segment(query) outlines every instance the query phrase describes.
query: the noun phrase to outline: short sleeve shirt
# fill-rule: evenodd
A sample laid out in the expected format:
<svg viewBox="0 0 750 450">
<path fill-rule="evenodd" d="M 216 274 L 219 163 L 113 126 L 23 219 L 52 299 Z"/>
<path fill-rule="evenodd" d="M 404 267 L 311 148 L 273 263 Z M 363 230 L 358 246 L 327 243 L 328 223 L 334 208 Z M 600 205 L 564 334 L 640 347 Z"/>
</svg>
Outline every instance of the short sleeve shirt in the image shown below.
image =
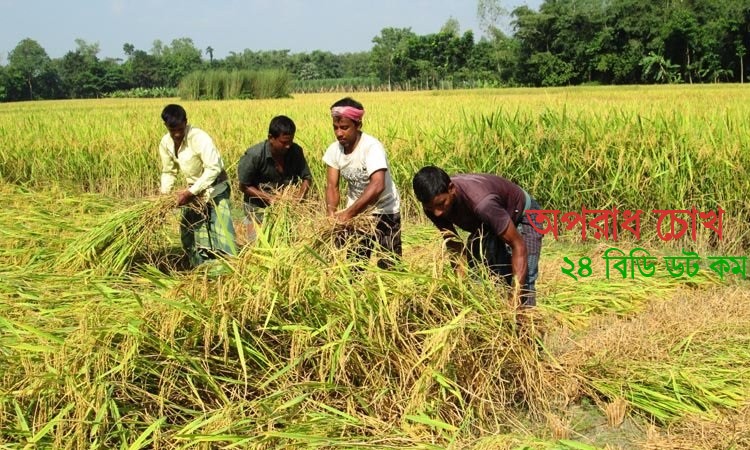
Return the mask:
<svg viewBox="0 0 750 450">
<path fill-rule="evenodd" d="M 363 132 L 356 147 L 350 154 L 346 154 L 342 145 L 338 142 L 332 143 L 327 149 L 322 160 L 329 166 L 339 170 L 341 177 L 347 181 L 347 207 L 354 203 L 362 194 L 370 181 L 370 176 L 377 171 L 385 168 L 385 187 L 374 206 L 374 214 L 394 214 L 400 212 L 400 198 L 399 193 L 392 179 L 384 146 L 379 140 L 372 136 Z"/>
<path fill-rule="evenodd" d="M 297 183 L 303 180 L 311 180 L 312 176 L 302 148 L 294 142 L 284 156 L 284 173 L 277 172 L 271 152 L 270 142 L 266 140 L 247 149 L 239 161 L 237 170 L 239 182 L 244 185 L 255 187 L 262 190 L 271 190 L 291 184 Z M 244 201 L 260 207 L 268 206 L 262 199 L 251 197 L 245 193 Z"/>
<path fill-rule="evenodd" d="M 489 174 L 459 174 L 450 178 L 456 188 L 456 200 L 450 212 L 439 217 L 435 217 L 432 213 L 426 212 L 427 217 L 440 229 L 454 231 L 454 225 L 468 232 L 474 232 L 483 227 L 489 227 L 496 236 L 504 233 L 510 223 L 518 224 L 523 217 L 526 198 L 525 191 L 517 185 L 502 177 Z"/>
</svg>

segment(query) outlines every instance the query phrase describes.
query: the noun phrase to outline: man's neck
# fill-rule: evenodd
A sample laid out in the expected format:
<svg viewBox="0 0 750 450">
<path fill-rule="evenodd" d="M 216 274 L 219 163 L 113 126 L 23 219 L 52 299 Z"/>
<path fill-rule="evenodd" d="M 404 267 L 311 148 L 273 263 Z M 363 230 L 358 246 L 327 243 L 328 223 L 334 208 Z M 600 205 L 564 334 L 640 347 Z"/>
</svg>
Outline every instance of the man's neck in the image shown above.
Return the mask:
<svg viewBox="0 0 750 450">
<path fill-rule="evenodd" d="M 351 148 L 344 148 L 344 153 L 347 154 L 351 154 L 357 146 L 360 141 L 362 134 L 361 130 L 357 136 L 357 138 L 354 143 L 349 147 Z"/>
</svg>

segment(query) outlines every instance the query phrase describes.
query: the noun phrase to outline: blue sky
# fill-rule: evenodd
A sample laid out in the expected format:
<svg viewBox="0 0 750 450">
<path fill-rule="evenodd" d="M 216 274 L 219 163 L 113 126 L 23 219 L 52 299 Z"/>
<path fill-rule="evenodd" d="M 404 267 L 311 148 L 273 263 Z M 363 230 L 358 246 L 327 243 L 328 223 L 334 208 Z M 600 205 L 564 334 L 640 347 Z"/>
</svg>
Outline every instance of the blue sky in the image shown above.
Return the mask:
<svg viewBox="0 0 750 450">
<path fill-rule="evenodd" d="M 30 38 L 38 42 L 52 58 L 57 58 L 76 48 L 75 39 L 79 38 L 89 43 L 100 43 L 99 57 L 124 58 L 123 43 L 130 43 L 140 50 L 150 51 L 155 39 L 168 45 L 175 38 L 189 37 L 202 52 L 209 46 L 214 48 L 214 58 L 225 58 L 231 51 L 289 49 L 292 53 L 309 52 L 317 49 L 339 53 L 370 50 L 373 39 L 385 27 L 410 27 L 417 35 L 437 32 L 450 17 L 457 19 L 463 32 L 472 29 L 477 40 L 481 35 L 476 15 L 477 0 L 383 0 L 367 1 L 297 0 L 74 0 L 0 0 L 0 64 L 7 64 L 8 53 L 23 39 Z M 502 4 L 509 10 L 522 3 L 536 10 L 543 0 L 502 0 Z"/>
</svg>

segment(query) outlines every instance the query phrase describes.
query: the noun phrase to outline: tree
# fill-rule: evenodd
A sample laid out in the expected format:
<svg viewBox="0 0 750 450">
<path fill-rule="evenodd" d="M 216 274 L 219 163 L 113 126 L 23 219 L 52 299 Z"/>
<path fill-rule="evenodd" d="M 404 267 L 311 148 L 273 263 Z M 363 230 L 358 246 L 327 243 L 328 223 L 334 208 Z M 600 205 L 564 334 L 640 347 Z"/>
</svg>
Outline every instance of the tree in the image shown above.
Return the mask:
<svg viewBox="0 0 750 450">
<path fill-rule="evenodd" d="M 477 5 L 477 16 L 479 21 L 480 27 L 485 34 L 489 36 L 493 35 L 495 31 L 499 31 L 499 23 L 501 18 L 507 16 L 508 12 L 502 5 L 500 0 L 478 0 Z"/>
<path fill-rule="evenodd" d="M 659 35 L 659 30 L 664 21 L 665 12 L 662 2 L 654 2 L 650 0 L 611 0 L 607 7 L 605 20 L 611 30 L 611 54 L 617 59 L 610 65 L 614 82 L 625 84 L 641 83 L 644 81 L 642 60 L 650 51 L 657 53 L 662 52 L 663 44 Z"/>
<path fill-rule="evenodd" d="M 641 64 L 644 67 L 643 74 L 645 81 L 654 81 L 658 83 L 673 83 L 681 81 L 681 77 L 679 73 L 679 65 L 674 64 L 663 56 L 650 51 L 650 53 L 642 59 Z"/>
<path fill-rule="evenodd" d="M 450 17 L 442 27 L 441 26 L 440 32 L 458 37 L 460 33 L 460 25 L 457 19 Z"/>
<path fill-rule="evenodd" d="M 101 75 L 101 79 L 100 84 L 102 92 L 107 93 L 128 88 L 129 87 L 126 79 L 124 67 L 118 59 L 108 58 L 99 62 L 99 68 Z"/>
<path fill-rule="evenodd" d="M 373 38 L 372 42 L 376 45 L 372 48 L 371 56 L 372 66 L 382 81 L 387 81 L 388 89 L 391 90 L 393 81 L 401 81 L 405 79 L 403 71 L 405 61 L 403 57 L 407 49 L 408 41 L 417 35 L 411 31 L 411 28 L 393 28 L 389 27 L 381 30 L 380 35 Z"/>
<path fill-rule="evenodd" d="M 664 19 L 661 29 L 660 39 L 663 43 L 664 57 L 674 63 L 686 76 L 688 82 L 692 83 L 694 70 L 697 62 L 701 59 L 699 30 L 700 26 L 695 13 L 689 6 L 681 3 L 668 9 L 667 15 Z M 708 35 L 704 35 L 705 40 L 702 45 L 707 49 L 712 46 L 708 41 L 714 39 Z"/>
<path fill-rule="evenodd" d="M 153 41 L 152 45 L 151 54 L 156 57 L 159 58 L 163 55 L 164 49 L 164 45 L 162 41 L 158 39 L 157 39 Z"/>
<path fill-rule="evenodd" d="M 0 65 L 0 102 L 2 102 L 6 100 L 7 93 L 6 84 L 7 80 L 6 79 L 6 70 L 4 66 Z"/>
<path fill-rule="evenodd" d="M 82 39 L 76 39 L 77 50 L 68 52 L 61 60 L 57 61 L 63 89 L 67 97 L 78 98 L 90 98 L 99 97 L 105 90 L 105 80 L 106 70 L 97 57 L 99 50 L 99 43 L 90 44 Z"/>
<path fill-rule="evenodd" d="M 340 55 L 341 59 L 341 65 L 343 73 L 343 77 L 347 78 L 362 77 L 372 77 L 374 76 L 372 68 L 370 63 L 371 59 L 371 52 L 365 52 L 347 53 Z"/>
<path fill-rule="evenodd" d="M 456 72 L 465 67 L 473 49 L 473 32 L 467 31 L 462 37 L 443 31 L 438 33 L 420 36 L 410 39 L 406 54 L 408 60 L 413 63 L 409 74 L 410 78 L 419 77 L 422 85 L 429 85 L 425 77 L 430 77 L 432 85 L 436 86 L 439 80 L 450 80 Z"/>
<path fill-rule="evenodd" d="M 515 77 L 523 84 L 540 85 L 543 78 L 547 78 L 538 73 L 540 64 L 549 69 L 555 64 L 549 64 L 557 58 L 551 51 L 554 38 L 553 27 L 554 15 L 534 11 L 526 6 L 521 6 L 513 10 L 512 15 L 513 19 L 512 24 L 514 31 L 514 37 L 518 42 L 518 71 Z M 538 54 L 545 55 L 534 58 Z"/>
<path fill-rule="evenodd" d="M 209 56 L 209 63 L 212 67 L 213 63 L 213 57 L 214 51 L 213 47 L 209 45 L 206 49 L 206 52 Z"/>
<path fill-rule="evenodd" d="M 741 40 L 737 40 L 734 42 L 735 46 L 736 55 L 739 59 L 740 73 L 740 84 L 744 83 L 744 75 L 745 71 L 744 66 L 744 57 L 747 53 L 747 50 Z"/>
<path fill-rule="evenodd" d="M 28 38 L 21 41 L 10 53 L 8 58 L 9 62 L 8 70 L 10 75 L 20 77 L 23 81 L 27 89 L 27 94 L 26 99 L 31 100 L 35 98 L 35 87 L 42 87 L 41 85 L 46 79 L 52 75 L 51 65 L 51 61 L 45 50 L 34 40 Z M 42 93 L 37 92 L 36 96 Z"/>
<path fill-rule="evenodd" d="M 341 58 L 327 51 L 314 50 L 310 55 L 310 61 L 316 66 L 320 78 L 328 79 L 333 78 L 340 78 L 343 74 Z"/>
<path fill-rule="evenodd" d="M 178 85 L 182 77 L 195 70 L 201 67 L 202 59 L 201 51 L 195 47 L 191 38 L 180 38 L 172 41 L 170 46 L 163 47 L 161 51 L 161 55 L 162 68 L 164 71 L 163 76 L 167 85 L 173 87 Z"/>
<path fill-rule="evenodd" d="M 135 49 L 134 45 L 130 43 L 125 43 L 123 46 L 123 51 L 127 57 L 132 57 L 133 53 L 134 53 Z"/>
<path fill-rule="evenodd" d="M 132 54 L 123 65 L 123 74 L 127 85 L 131 87 L 153 88 L 161 86 L 161 82 L 159 76 L 160 67 L 158 59 L 142 50 L 134 50 Z"/>
<path fill-rule="evenodd" d="M 77 47 L 75 51 L 89 58 L 97 58 L 97 56 L 100 51 L 100 46 L 98 42 L 92 43 L 91 44 L 80 38 L 74 40 Z"/>
<path fill-rule="evenodd" d="M 317 65 L 313 62 L 307 62 L 302 65 L 297 75 L 300 80 L 310 80 L 317 79 L 321 78 Z"/>
<path fill-rule="evenodd" d="M 531 77 L 535 85 L 546 86 L 557 86 L 569 84 L 574 75 L 574 69 L 572 65 L 553 54 L 549 52 L 540 52 L 532 55 L 529 61 L 529 65 L 532 74 Z"/>
<path fill-rule="evenodd" d="M 78 51 L 70 51 L 58 62 L 60 74 L 66 96 L 73 98 L 86 98 L 97 97 L 101 92 L 99 72 L 97 65 L 98 61 L 90 58 Z"/>
</svg>

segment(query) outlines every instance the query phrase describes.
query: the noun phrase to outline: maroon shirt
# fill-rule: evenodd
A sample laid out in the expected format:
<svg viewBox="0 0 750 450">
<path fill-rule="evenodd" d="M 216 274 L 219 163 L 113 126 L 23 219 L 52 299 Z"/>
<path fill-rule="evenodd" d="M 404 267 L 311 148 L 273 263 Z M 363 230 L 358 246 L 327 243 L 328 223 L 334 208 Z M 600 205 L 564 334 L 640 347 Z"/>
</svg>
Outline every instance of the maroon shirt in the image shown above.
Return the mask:
<svg viewBox="0 0 750 450">
<path fill-rule="evenodd" d="M 456 198 L 450 212 L 439 217 L 435 217 L 432 213 L 425 211 L 428 218 L 441 230 L 448 230 L 455 233 L 454 225 L 466 231 L 471 232 L 478 231 L 484 223 L 497 235 L 504 233 L 510 222 L 516 224 L 521 220 L 526 200 L 524 191 L 518 186 L 505 178 L 489 174 L 459 174 L 450 178 L 456 189 Z"/>
</svg>

